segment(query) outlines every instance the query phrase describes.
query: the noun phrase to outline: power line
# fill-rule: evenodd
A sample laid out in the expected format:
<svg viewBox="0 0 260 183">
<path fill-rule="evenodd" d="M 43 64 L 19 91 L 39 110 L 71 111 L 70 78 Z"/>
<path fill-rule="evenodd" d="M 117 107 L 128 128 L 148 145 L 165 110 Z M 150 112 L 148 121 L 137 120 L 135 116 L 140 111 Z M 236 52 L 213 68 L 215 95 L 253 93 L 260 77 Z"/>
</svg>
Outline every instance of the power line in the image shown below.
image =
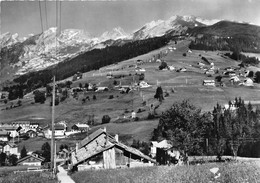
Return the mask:
<svg viewBox="0 0 260 183">
<path fill-rule="evenodd" d="M 43 27 L 42 18 L 41 5 L 40 0 L 39 2 L 39 6 L 40 14 L 41 28 L 42 34 L 43 32 Z"/>
<path fill-rule="evenodd" d="M 45 16 L 46 25 L 46 29 L 48 29 L 48 23 L 47 10 L 47 6 L 46 8 L 47 4 L 46 6 L 47 2 L 46 0 L 45 1 L 45 12 L 46 18 Z"/>
<path fill-rule="evenodd" d="M 59 27 L 61 32 L 61 0 L 60 2 L 60 20 L 59 18 L 60 22 L 59 20 Z"/>
</svg>

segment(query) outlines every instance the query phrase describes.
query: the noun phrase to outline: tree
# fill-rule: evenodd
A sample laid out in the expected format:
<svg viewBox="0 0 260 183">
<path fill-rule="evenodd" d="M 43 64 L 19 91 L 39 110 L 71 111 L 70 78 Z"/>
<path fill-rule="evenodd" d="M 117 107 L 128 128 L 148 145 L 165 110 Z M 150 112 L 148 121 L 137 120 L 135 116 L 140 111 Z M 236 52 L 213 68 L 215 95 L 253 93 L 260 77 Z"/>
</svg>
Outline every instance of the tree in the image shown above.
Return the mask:
<svg viewBox="0 0 260 183">
<path fill-rule="evenodd" d="M 93 100 L 96 100 L 96 95 L 93 95 Z"/>
<path fill-rule="evenodd" d="M 17 103 L 19 107 L 20 106 L 22 105 L 22 101 L 20 100 L 19 99 Z"/>
<path fill-rule="evenodd" d="M 43 104 L 45 101 L 46 100 L 45 93 L 38 90 L 37 90 L 33 92 L 34 96 L 35 103 L 39 103 Z"/>
<path fill-rule="evenodd" d="M 206 136 L 207 132 L 207 126 L 210 121 L 210 116 L 207 114 L 202 114 L 200 109 L 198 109 L 187 101 L 184 101 L 180 103 L 174 103 L 169 110 L 168 110 L 161 115 L 157 129 L 154 130 L 152 140 L 161 140 L 165 139 L 169 140 L 173 144 L 178 145 L 179 149 L 184 151 L 190 154 L 203 154 L 203 149 L 200 145 L 200 139 Z"/>
<path fill-rule="evenodd" d="M 255 74 L 255 81 L 256 83 L 260 83 L 260 71 L 257 71 Z"/>
<path fill-rule="evenodd" d="M 51 148 L 48 142 L 45 142 L 42 146 L 41 151 L 42 149 L 42 157 L 46 158 L 45 159 L 44 162 L 50 162 L 51 158 Z"/>
<path fill-rule="evenodd" d="M 12 166 L 15 166 L 16 165 L 18 160 L 17 155 L 13 154 L 12 153 L 9 157 L 8 155 L 8 164 Z"/>
<path fill-rule="evenodd" d="M 248 76 L 249 77 L 251 78 L 254 77 L 254 72 L 253 71 L 249 71 Z"/>
<path fill-rule="evenodd" d="M 82 88 L 82 83 L 79 83 L 79 87 Z"/>
<path fill-rule="evenodd" d="M 104 115 L 102 118 L 102 124 L 109 123 L 111 119 L 109 116 L 110 115 Z"/>
<path fill-rule="evenodd" d="M 163 91 L 160 85 L 158 88 L 157 86 L 156 93 L 154 96 L 154 98 L 158 99 L 161 103 L 163 99 L 164 101 L 163 93 Z"/>
<path fill-rule="evenodd" d="M 5 166 L 6 158 L 6 156 L 7 158 L 6 153 L 2 152 L 0 154 L 0 166 Z"/>
<path fill-rule="evenodd" d="M 21 151 L 21 154 L 20 159 L 21 159 L 27 156 L 27 151 L 24 145 Z"/>
<path fill-rule="evenodd" d="M 167 68 L 167 63 L 164 61 L 162 61 L 160 67 L 159 65 L 159 70 L 161 70 L 165 68 Z"/>
</svg>

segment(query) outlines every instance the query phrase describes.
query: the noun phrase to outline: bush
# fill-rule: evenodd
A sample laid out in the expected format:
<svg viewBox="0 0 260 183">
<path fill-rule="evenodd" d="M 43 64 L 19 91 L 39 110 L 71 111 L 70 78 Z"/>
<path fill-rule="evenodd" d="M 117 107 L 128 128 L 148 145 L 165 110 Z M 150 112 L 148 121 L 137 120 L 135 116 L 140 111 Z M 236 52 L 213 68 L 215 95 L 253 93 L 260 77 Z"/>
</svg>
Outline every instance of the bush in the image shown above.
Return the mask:
<svg viewBox="0 0 260 183">
<path fill-rule="evenodd" d="M 94 94 L 93 96 L 93 100 L 96 100 L 96 96 Z"/>
<path fill-rule="evenodd" d="M 260 83 L 260 71 L 257 71 L 255 74 L 255 81 L 256 83 Z"/>
<path fill-rule="evenodd" d="M 34 96 L 35 103 L 39 103 L 43 104 L 44 103 L 46 99 L 45 94 L 44 92 L 39 92 L 41 91 L 37 90 L 33 92 Z"/>
<path fill-rule="evenodd" d="M 112 95 L 110 95 L 108 99 L 113 99 L 115 97 Z"/>
<path fill-rule="evenodd" d="M 147 118 L 148 120 L 156 118 L 155 117 L 155 116 L 149 112 Z"/>
<path fill-rule="evenodd" d="M 254 72 L 253 71 L 249 71 L 248 77 L 252 78 L 254 76 Z"/>
<path fill-rule="evenodd" d="M 163 61 L 162 60 L 160 67 L 159 65 L 159 70 L 161 70 L 167 68 L 167 63 Z"/>
<path fill-rule="evenodd" d="M 183 56 L 187 56 L 187 54 L 185 53 L 183 53 Z"/>
<path fill-rule="evenodd" d="M 104 115 L 102 118 L 102 124 L 105 124 L 110 122 L 111 118 L 110 119 L 109 115 Z"/>
</svg>

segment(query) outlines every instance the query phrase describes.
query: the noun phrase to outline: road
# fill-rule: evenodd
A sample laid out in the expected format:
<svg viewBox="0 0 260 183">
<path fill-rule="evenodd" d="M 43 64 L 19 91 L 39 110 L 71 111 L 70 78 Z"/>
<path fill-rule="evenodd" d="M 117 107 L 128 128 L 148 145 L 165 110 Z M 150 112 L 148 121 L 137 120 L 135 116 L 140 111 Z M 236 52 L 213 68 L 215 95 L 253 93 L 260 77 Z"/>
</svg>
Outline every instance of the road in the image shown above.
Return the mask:
<svg viewBox="0 0 260 183">
<path fill-rule="evenodd" d="M 57 174 L 58 179 L 60 183 L 75 183 L 71 178 L 68 174 L 67 176 L 67 171 L 60 165 L 58 166 L 58 170 L 59 172 Z"/>
</svg>

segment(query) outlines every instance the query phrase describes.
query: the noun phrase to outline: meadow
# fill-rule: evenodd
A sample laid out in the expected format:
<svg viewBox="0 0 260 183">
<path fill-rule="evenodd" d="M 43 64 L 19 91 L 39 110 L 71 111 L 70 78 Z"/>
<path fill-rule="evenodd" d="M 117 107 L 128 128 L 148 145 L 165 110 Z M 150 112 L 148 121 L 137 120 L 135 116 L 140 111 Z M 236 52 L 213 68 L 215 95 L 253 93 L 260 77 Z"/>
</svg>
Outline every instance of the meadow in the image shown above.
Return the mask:
<svg viewBox="0 0 260 183">
<path fill-rule="evenodd" d="M 167 183 L 171 182 L 180 183 L 214 183 L 258 183 L 260 179 L 260 166 L 253 162 L 233 162 L 231 163 L 214 163 L 202 164 L 186 166 L 160 166 L 137 168 L 126 169 L 108 170 L 102 170 L 77 172 L 71 175 L 72 179 L 77 183 L 83 183 L 87 182 L 96 183 L 106 182 L 121 183 Z M 219 168 L 219 171 L 215 174 L 209 170 L 213 168 Z"/>
<path fill-rule="evenodd" d="M 48 172 L 18 172 L 21 171 L 26 171 L 28 167 L 26 166 L 15 166 L 11 167 L 0 167 L 0 182 L 3 183 L 56 183 L 58 182 L 57 179 L 53 179 Z M 18 173 L 13 173 L 17 171 Z"/>
</svg>

